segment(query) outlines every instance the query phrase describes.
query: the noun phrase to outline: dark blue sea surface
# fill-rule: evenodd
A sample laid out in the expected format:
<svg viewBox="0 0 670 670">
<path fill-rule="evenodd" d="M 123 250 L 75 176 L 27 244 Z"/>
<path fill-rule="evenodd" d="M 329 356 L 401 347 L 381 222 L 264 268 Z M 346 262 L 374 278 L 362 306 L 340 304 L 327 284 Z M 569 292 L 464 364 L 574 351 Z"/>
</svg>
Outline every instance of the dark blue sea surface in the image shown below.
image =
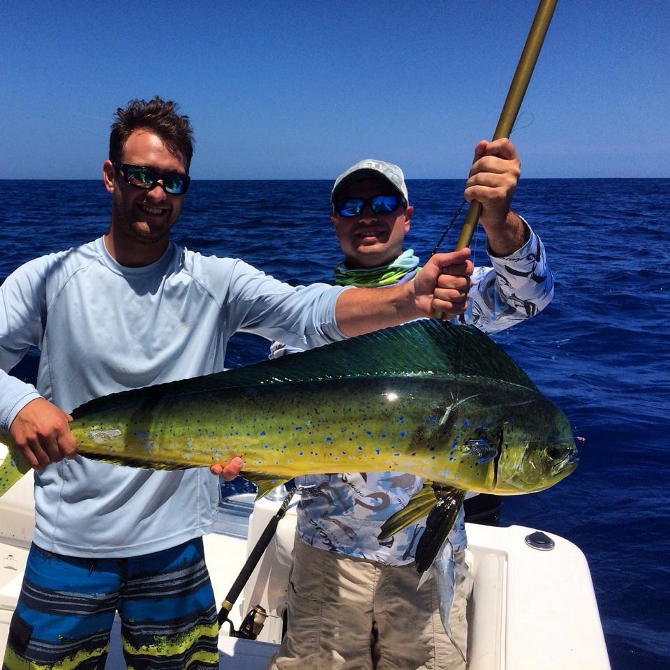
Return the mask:
<svg viewBox="0 0 670 670">
<path fill-rule="evenodd" d="M 515 195 L 514 208 L 524 215 L 545 241 L 556 280 L 555 301 L 542 314 L 495 337 L 499 344 L 518 360 L 540 389 L 563 409 L 583 443 L 580 466 L 575 473 L 547 492 L 504 499 L 501 523 L 527 525 L 560 535 L 579 545 L 589 561 L 612 665 L 615 670 L 664 670 L 670 667 L 670 470 L 668 460 L 670 437 L 670 181 L 660 179 L 522 180 Z M 195 181 L 185 200 L 184 213 L 173 231 L 176 240 L 200 252 L 238 257 L 292 284 L 331 280 L 333 266 L 341 258 L 329 218 L 330 181 Z M 0 181 L 0 279 L 34 256 L 84 243 L 106 232 L 111 202 L 100 181 L 6 181 Z M 462 199 L 463 182 L 452 180 L 417 180 L 408 182 L 415 213 L 407 240 L 422 259 L 427 258 Z M 227 364 L 231 367 L 266 359 L 269 343 L 254 337 L 237 335 L 231 342 Z M 472 243 L 475 264 L 486 263 L 483 238 L 478 233 Z M 459 220 L 443 242 L 442 250 L 452 249 L 458 236 Z"/>
</svg>

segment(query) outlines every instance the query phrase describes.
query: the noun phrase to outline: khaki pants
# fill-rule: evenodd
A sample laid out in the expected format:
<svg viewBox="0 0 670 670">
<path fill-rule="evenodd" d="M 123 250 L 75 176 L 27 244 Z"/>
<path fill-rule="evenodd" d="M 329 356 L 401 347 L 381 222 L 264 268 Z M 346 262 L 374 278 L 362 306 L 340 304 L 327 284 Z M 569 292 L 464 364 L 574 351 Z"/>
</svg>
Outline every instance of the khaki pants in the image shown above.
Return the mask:
<svg viewBox="0 0 670 670">
<path fill-rule="evenodd" d="M 296 539 L 288 596 L 288 631 L 278 652 L 268 665 L 271 670 L 461 670 L 467 667 L 445 632 L 439 615 L 436 582 L 434 578 L 428 579 L 417 589 L 421 577 L 414 566 L 386 566 L 376 563 L 314 548 Z M 464 561 L 464 551 L 454 555 L 458 566 L 454 600 L 450 621 L 452 634 L 463 650 L 467 649 L 467 630 L 466 607 L 473 583 Z"/>
</svg>

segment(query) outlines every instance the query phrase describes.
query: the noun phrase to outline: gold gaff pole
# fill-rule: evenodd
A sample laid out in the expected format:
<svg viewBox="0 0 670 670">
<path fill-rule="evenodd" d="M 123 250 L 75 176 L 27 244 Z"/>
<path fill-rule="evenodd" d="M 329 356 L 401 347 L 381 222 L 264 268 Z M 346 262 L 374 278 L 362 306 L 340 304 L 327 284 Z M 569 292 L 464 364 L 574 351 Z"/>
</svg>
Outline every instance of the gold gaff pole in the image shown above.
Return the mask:
<svg viewBox="0 0 670 670">
<path fill-rule="evenodd" d="M 493 140 L 509 137 L 516 119 L 525 94 L 558 0 L 541 0 L 539 5 L 505 101 L 498 123 L 493 136 Z M 471 202 L 456 245 L 456 251 L 466 247 L 470 244 L 478 221 L 482 205 L 476 201 Z"/>
</svg>

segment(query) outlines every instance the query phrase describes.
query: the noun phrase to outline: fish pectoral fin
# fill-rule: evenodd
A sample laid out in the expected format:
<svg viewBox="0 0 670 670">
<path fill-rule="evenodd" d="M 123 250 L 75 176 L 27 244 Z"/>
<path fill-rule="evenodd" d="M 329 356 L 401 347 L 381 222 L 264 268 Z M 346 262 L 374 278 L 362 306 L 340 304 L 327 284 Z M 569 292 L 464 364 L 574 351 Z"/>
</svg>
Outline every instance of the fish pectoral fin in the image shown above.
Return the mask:
<svg viewBox="0 0 670 670">
<path fill-rule="evenodd" d="M 437 500 L 431 482 L 425 481 L 423 488 L 411 497 L 407 505 L 387 519 L 382 526 L 381 531 L 378 537 L 380 541 L 385 540 L 406 527 L 412 523 L 428 514 L 435 505 Z"/>
<path fill-rule="evenodd" d="M 258 490 L 256 500 L 260 499 L 267 495 L 268 493 L 289 480 L 290 479 L 282 478 L 274 474 L 258 472 L 257 471 L 251 472 L 242 470 L 239 475 L 250 481 L 257 486 Z"/>
<path fill-rule="evenodd" d="M 499 451 L 497 447 L 487 440 L 482 438 L 467 439 L 463 444 L 455 445 L 452 449 L 467 457 L 472 459 L 479 464 L 483 464 L 495 459 L 498 455 Z"/>
<path fill-rule="evenodd" d="M 465 499 L 466 491 L 450 487 L 432 486 L 437 502 L 428 515 L 425 530 L 419 541 L 415 554 L 415 564 L 418 572 L 422 573 L 431 566 L 443 544 L 446 540 L 456 520 L 459 510 Z"/>
</svg>

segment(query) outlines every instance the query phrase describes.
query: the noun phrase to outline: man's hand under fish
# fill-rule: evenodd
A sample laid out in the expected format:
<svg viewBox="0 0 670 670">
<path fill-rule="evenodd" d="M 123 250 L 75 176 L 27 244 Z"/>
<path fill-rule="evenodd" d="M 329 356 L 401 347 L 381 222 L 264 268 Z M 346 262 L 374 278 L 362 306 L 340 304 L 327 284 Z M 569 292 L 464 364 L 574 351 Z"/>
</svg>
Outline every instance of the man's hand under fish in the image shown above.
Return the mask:
<svg viewBox="0 0 670 670">
<path fill-rule="evenodd" d="M 244 465 L 244 460 L 238 456 L 234 456 L 228 464 L 213 464 L 210 468 L 212 474 L 221 476 L 226 481 L 232 481 L 239 475 Z"/>
</svg>

